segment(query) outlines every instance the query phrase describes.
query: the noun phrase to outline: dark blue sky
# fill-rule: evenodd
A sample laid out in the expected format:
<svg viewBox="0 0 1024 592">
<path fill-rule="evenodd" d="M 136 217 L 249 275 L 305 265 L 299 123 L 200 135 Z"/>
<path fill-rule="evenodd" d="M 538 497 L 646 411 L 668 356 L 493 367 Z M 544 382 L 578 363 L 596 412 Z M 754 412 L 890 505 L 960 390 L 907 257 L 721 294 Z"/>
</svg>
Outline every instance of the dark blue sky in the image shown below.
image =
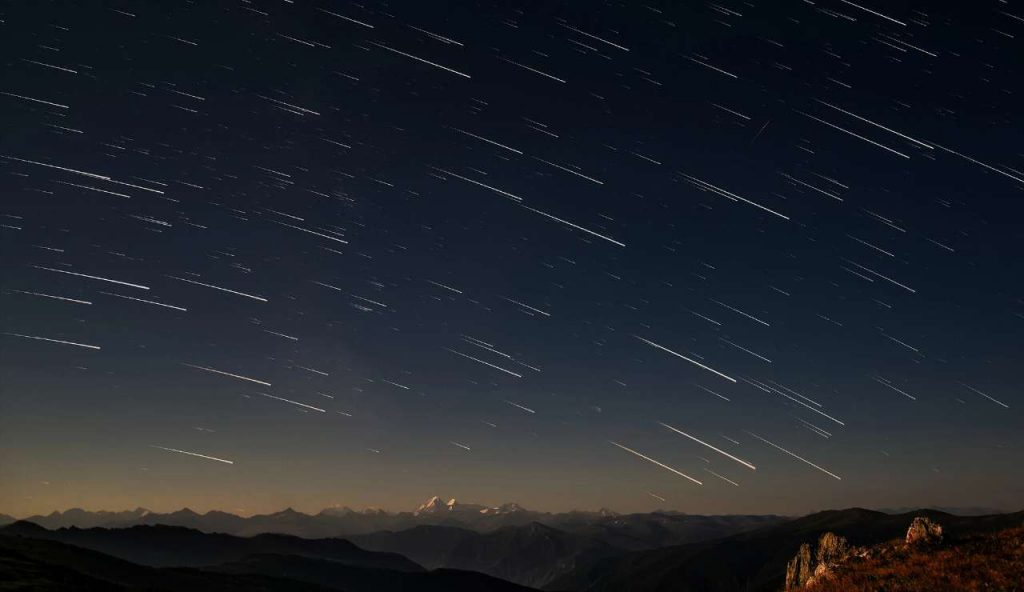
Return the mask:
<svg viewBox="0 0 1024 592">
<path fill-rule="evenodd" d="M 74 506 L 269 510 L 344 505 L 405 509 L 436 493 L 492 504 L 514 501 L 539 509 L 664 507 L 690 512 L 800 512 L 839 506 L 984 505 L 1011 508 L 1024 496 L 1020 387 L 1022 304 L 1022 15 L 998 1 L 970 4 L 807 2 L 660 3 L 274 2 L 38 2 L 3 9 L 0 126 L 2 321 L 0 341 L 0 511 L 21 515 Z M 668 423 L 719 451 L 658 425 Z"/>
</svg>

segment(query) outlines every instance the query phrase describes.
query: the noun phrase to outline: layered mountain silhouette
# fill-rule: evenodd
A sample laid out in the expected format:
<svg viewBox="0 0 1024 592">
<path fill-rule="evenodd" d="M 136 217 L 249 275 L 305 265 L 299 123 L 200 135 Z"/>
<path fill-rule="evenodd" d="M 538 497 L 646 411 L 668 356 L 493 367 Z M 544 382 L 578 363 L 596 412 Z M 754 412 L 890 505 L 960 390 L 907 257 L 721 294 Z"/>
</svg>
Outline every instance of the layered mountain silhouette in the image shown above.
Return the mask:
<svg viewBox="0 0 1024 592">
<path fill-rule="evenodd" d="M 535 590 L 589 592 L 779 591 L 783 585 L 788 564 L 804 544 L 830 531 L 858 546 L 872 545 L 903 536 L 911 519 L 920 515 L 940 522 L 951 537 L 997 531 L 1022 524 L 1024 513 L 962 517 L 928 509 L 896 515 L 861 509 L 825 511 L 795 519 L 772 516 L 698 516 L 665 512 L 621 515 L 608 512 L 535 513 L 510 504 L 496 508 L 457 503 L 438 497 L 399 517 L 433 521 L 403 529 L 334 537 L 305 538 L 273 532 L 244 537 L 170 525 L 139 524 L 117 528 L 72 526 L 50 529 L 22 520 L 0 528 L 0 587 L 10 584 L 33 590 L 333 590 L 376 592 L 434 590 L 514 591 Z M 307 526 L 326 514 L 312 516 L 290 510 L 245 519 L 223 513 L 176 512 L 157 516 L 242 525 L 244 531 L 265 523 L 283 529 Z M 154 513 L 135 512 L 69 513 L 86 524 L 91 520 L 153 520 Z M 521 524 L 499 524 L 487 519 L 537 518 Z M 396 514 L 365 512 L 393 519 Z"/>
<path fill-rule="evenodd" d="M 422 526 L 399 532 L 385 532 L 352 537 L 353 541 L 368 549 L 393 551 L 407 556 L 429 567 L 444 567 L 477 571 L 521 584 L 539 587 L 563 574 L 571 571 L 582 561 L 590 561 L 623 553 L 624 549 L 617 548 L 593 536 L 574 534 L 535 522 L 524 526 L 509 526 L 485 533 L 444 526 Z"/>
<path fill-rule="evenodd" d="M 424 571 L 420 565 L 400 554 L 365 550 L 344 539 L 305 539 L 288 535 L 264 534 L 251 537 L 238 537 L 224 534 L 208 533 L 176 526 L 138 526 L 122 529 L 93 528 L 81 529 L 76 527 L 48 530 L 29 522 L 20 521 L 0 529 L 1 534 L 56 541 L 99 552 L 139 564 L 157 567 L 181 566 L 186 567 L 201 567 L 240 560 L 253 555 L 294 555 L 325 559 L 340 564 L 403 571 Z"/>
<path fill-rule="evenodd" d="M 915 516 L 926 516 L 941 523 L 953 536 L 994 531 L 1020 525 L 1024 517 L 1024 512 L 983 516 L 958 516 L 934 510 L 921 510 L 895 515 L 855 508 L 822 512 L 718 540 L 680 545 L 622 555 L 581 566 L 573 572 L 548 583 L 544 589 L 607 592 L 627 590 L 634 592 L 776 592 L 784 586 L 786 565 L 804 543 L 818 539 L 824 532 L 832 532 L 848 539 L 852 545 L 871 545 L 902 536 Z"/>
<path fill-rule="evenodd" d="M 479 573 L 445 569 L 428 571 L 402 556 L 361 550 L 345 540 L 310 541 L 273 535 L 243 539 L 226 535 L 208 534 L 178 527 L 140 526 L 124 529 L 63 529 L 52 532 L 30 523 L 19 522 L 0 529 L 0 588 L 10 585 L 18 589 L 41 591 L 52 590 L 111 591 L 115 590 L 204 591 L 310 591 L 337 590 L 347 592 L 527 592 L 531 589 Z M 145 565 L 79 545 L 96 545 L 114 553 L 148 561 Z M 231 557 L 228 561 L 193 567 L 154 567 L 158 565 L 184 565 Z M 272 551 L 238 556 L 241 552 L 259 549 Z M 77 541 L 75 545 L 62 542 L 64 538 Z"/>
<path fill-rule="evenodd" d="M 410 513 L 391 514 L 379 511 L 357 513 L 350 510 L 328 510 L 312 516 L 289 509 L 271 514 L 244 518 L 221 512 L 197 513 L 187 509 L 167 514 L 156 514 L 141 509 L 125 512 L 89 512 L 71 510 L 42 517 L 44 524 L 64 524 L 73 520 L 77 525 L 46 529 L 29 520 L 15 523 L 0 532 L 62 542 L 152 567 L 204 567 L 223 564 L 252 565 L 252 557 L 293 556 L 399 571 L 451 569 L 475 571 L 527 586 L 539 587 L 598 560 L 632 551 L 719 538 L 784 520 L 776 516 L 696 516 L 678 513 L 618 514 L 606 510 L 555 514 L 532 512 L 512 503 L 496 507 L 460 503 L 435 496 Z M 407 529 L 345 535 L 346 540 L 318 536 L 351 525 L 355 517 L 357 530 L 367 527 L 366 519 L 392 523 L 427 522 Z M 117 528 L 79 526 L 99 523 L 116 524 Z M 301 532 L 310 539 L 276 533 Z M 196 525 L 187 529 L 181 523 Z"/>
<path fill-rule="evenodd" d="M 602 558 L 617 556 L 627 552 L 716 539 L 763 526 L 783 522 L 783 518 L 774 516 L 699 516 L 675 513 L 619 514 L 607 512 L 576 512 L 543 516 L 543 520 L 478 532 L 465 528 L 442 525 L 424 525 L 401 531 L 388 531 L 346 537 L 363 548 L 402 554 L 427 567 L 445 567 L 474 570 L 522 584 L 539 587 Z"/>
<path fill-rule="evenodd" d="M 37 592 L 53 592 L 73 590 L 77 592 L 104 592 L 145 590 L 167 592 L 187 591 L 193 592 L 322 592 L 328 588 L 293 580 L 249 574 L 222 574 L 191 569 L 146 567 L 90 550 L 54 541 L 17 536 L 0 535 L 0 585 L 3 589 L 30 590 Z"/>
<path fill-rule="evenodd" d="M 250 557 L 243 561 L 212 567 L 210 571 L 241 576 L 261 575 L 286 578 L 349 592 L 387 592 L 391 591 L 414 592 L 526 592 L 536 590 L 476 572 L 447 569 L 439 569 L 428 572 L 405 572 L 360 568 L 339 564 L 335 562 L 300 556 L 263 555 Z"/>
<path fill-rule="evenodd" d="M 249 536 L 266 533 L 286 534 L 308 538 L 348 537 L 385 531 L 398 532 L 421 526 L 448 526 L 480 532 L 486 532 L 510 526 L 525 526 L 535 522 L 568 532 L 614 538 L 613 546 L 637 550 L 721 537 L 783 520 L 777 516 L 700 516 L 671 512 L 657 512 L 646 514 L 620 514 L 607 510 L 554 513 L 532 511 L 514 503 L 492 506 L 459 503 L 453 498 L 434 496 L 412 511 L 395 513 L 378 510 L 355 511 L 349 508 L 329 508 L 314 514 L 306 514 L 290 508 L 274 513 L 244 517 L 220 511 L 212 511 L 201 514 L 187 508 L 168 513 L 157 513 L 141 508 L 120 512 L 99 511 L 93 512 L 76 508 L 44 515 L 31 516 L 23 519 L 51 530 L 68 527 L 89 528 L 95 527 L 120 528 L 142 525 L 180 526 L 205 532 Z"/>
<path fill-rule="evenodd" d="M 388 512 L 381 510 L 356 511 L 346 507 L 325 509 L 315 514 L 306 514 L 290 508 L 274 513 L 244 517 L 220 511 L 212 511 L 200 514 L 188 508 L 168 513 L 157 513 L 141 508 L 120 512 L 97 511 L 93 512 L 77 508 L 29 517 L 24 519 L 49 529 L 75 526 L 81 528 L 99 527 L 116 528 L 140 525 L 173 525 L 205 531 L 247 536 L 271 532 L 306 537 L 325 537 L 364 534 L 386 530 L 404 530 L 415 526 L 444 524 L 477 530 L 495 529 L 510 525 L 520 525 L 555 515 L 527 510 L 515 504 L 492 507 L 474 504 L 460 504 L 450 497 L 448 501 L 435 497 L 410 512 Z"/>
</svg>

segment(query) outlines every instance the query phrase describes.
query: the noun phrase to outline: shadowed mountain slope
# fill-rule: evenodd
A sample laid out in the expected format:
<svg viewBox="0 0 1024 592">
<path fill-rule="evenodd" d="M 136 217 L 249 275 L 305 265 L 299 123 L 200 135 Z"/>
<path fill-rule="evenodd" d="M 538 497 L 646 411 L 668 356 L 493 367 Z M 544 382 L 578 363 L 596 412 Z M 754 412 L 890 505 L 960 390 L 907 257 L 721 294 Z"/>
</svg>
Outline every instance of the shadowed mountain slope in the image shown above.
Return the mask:
<svg viewBox="0 0 1024 592">
<path fill-rule="evenodd" d="M 0 529 L 0 535 L 13 535 L 57 541 L 96 551 L 139 564 L 157 567 L 200 567 L 240 560 L 245 557 L 257 554 L 274 554 L 307 556 L 327 559 L 348 565 L 404 571 L 423 571 L 421 566 L 398 554 L 367 551 L 343 539 L 304 539 L 286 535 L 266 534 L 248 538 L 219 534 L 209 534 L 185 528 L 165 526 L 139 526 L 123 529 L 92 528 L 88 529 L 64 528 L 52 531 L 27 522 L 19 522 Z"/>
<path fill-rule="evenodd" d="M 954 589 L 958 592 L 978 592 L 1011 591 L 1024 589 L 1024 528 L 1019 527 L 993 533 L 969 536 L 940 545 L 908 546 L 901 540 L 876 545 L 863 551 L 864 557 L 855 557 L 831 569 L 829 575 L 799 589 L 806 592 L 873 592 L 880 589 L 889 592 L 931 592 Z"/>
<path fill-rule="evenodd" d="M 526 592 L 532 589 L 478 573 L 453 570 L 404 571 L 358 566 L 320 557 L 270 554 L 249 555 L 235 561 L 204 568 L 157 568 L 140 565 L 101 553 L 56 541 L 9 533 L 0 534 L 0 590 L 56 591 L 61 590 L 106 591 L 244 592 L 309 592 L 330 590 L 353 592 Z M 30 530 L 22 524 L 21 532 L 26 533 Z"/>
<path fill-rule="evenodd" d="M 932 517 L 942 523 L 950 533 L 987 532 L 1019 524 L 1024 513 L 973 517 L 955 516 L 932 510 L 923 510 L 896 515 L 855 508 L 821 512 L 776 525 L 736 535 L 717 541 L 669 547 L 601 560 L 582 567 L 544 586 L 549 590 L 585 590 L 589 592 L 717 592 L 755 591 L 776 592 L 783 586 L 786 565 L 803 543 L 816 539 L 825 532 L 833 532 L 847 538 L 851 544 L 868 545 L 902 536 L 913 517 L 920 515 Z"/>
<path fill-rule="evenodd" d="M 669 545 L 716 539 L 783 521 L 777 516 L 700 516 L 662 512 L 622 515 L 609 512 L 572 512 L 547 516 L 543 521 L 505 527 L 481 533 L 449 526 L 421 526 L 397 532 L 388 531 L 348 537 L 366 549 L 400 553 L 427 567 L 447 567 L 477 571 L 525 585 L 541 587 L 582 566 L 591 565 L 601 559 L 633 551 L 653 549 Z"/>
<path fill-rule="evenodd" d="M 204 592 L 321 592 L 328 589 L 321 586 L 260 575 L 211 573 L 192 569 L 160 569 L 138 565 L 104 554 L 55 541 L 0 535 L 0 590 L 62 591 L 109 592 L 119 591 Z"/>
<path fill-rule="evenodd" d="M 321 585 L 351 592 L 527 592 L 535 589 L 522 586 L 477 572 L 443 569 L 426 572 L 404 572 L 354 567 L 327 560 L 305 557 L 281 555 L 257 555 L 235 562 L 209 568 L 218 573 L 241 574 L 260 574 L 285 578 L 292 580 Z"/>
</svg>

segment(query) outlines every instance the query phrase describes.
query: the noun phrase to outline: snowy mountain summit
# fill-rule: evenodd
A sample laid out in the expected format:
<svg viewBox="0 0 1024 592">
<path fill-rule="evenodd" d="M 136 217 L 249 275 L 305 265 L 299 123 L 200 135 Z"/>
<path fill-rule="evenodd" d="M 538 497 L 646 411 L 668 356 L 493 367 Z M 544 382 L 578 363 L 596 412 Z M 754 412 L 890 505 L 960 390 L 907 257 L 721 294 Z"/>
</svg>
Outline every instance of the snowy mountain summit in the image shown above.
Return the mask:
<svg viewBox="0 0 1024 592">
<path fill-rule="evenodd" d="M 450 498 L 446 501 L 441 496 L 434 496 L 421 505 L 413 512 L 414 516 L 424 516 L 435 515 L 479 513 L 485 514 L 490 513 L 507 513 L 507 508 L 509 504 L 504 505 L 499 508 L 491 508 L 477 504 L 468 504 L 460 503 L 454 498 Z M 519 508 L 514 503 L 510 505 Z"/>
<path fill-rule="evenodd" d="M 457 503 L 455 499 L 451 498 L 446 502 L 439 496 L 434 496 L 426 502 L 422 504 L 414 511 L 414 515 L 418 516 L 424 514 L 436 514 L 448 512 L 452 512 L 457 508 Z"/>
</svg>

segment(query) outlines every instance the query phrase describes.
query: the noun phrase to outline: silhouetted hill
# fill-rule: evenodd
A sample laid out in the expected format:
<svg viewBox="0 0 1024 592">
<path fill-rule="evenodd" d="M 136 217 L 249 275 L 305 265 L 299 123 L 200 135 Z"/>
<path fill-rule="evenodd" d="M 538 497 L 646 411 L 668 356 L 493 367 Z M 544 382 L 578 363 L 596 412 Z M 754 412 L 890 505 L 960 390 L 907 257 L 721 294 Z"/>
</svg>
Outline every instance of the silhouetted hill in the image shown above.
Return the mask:
<svg viewBox="0 0 1024 592">
<path fill-rule="evenodd" d="M 625 552 L 605 543 L 596 537 L 569 533 L 536 522 L 523 526 L 510 526 L 486 533 L 478 533 L 464 529 L 442 526 L 422 526 L 399 532 L 385 532 L 352 537 L 358 544 L 370 549 L 398 552 L 428 567 L 445 567 L 479 572 L 524 585 L 538 587 L 576 567 L 578 560 L 592 561 Z"/>
<path fill-rule="evenodd" d="M 721 538 L 760 526 L 779 523 L 783 519 L 773 516 L 696 516 L 672 513 L 661 513 L 620 515 L 610 512 L 573 512 L 549 516 L 544 522 L 509 526 L 483 533 L 447 526 L 421 526 L 397 532 L 390 531 L 350 537 L 354 542 L 367 549 L 397 552 L 429 567 L 447 567 L 477 571 L 525 585 L 541 587 L 569 572 L 607 557 L 632 551 L 652 549 L 667 545 Z"/>
<path fill-rule="evenodd" d="M 788 518 L 772 515 L 695 515 L 672 512 L 661 512 L 626 514 L 609 514 L 596 517 L 588 513 L 572 512 L 553 516 L 544 523 L 567 532 L 598 538 L 609 545 L 624 550 L 637 551 L 717 539 L 767 526 L 785 522 Z"/>
<path fill-rule="evenodd" d="M 161 515 L 140 508 L 126 512 L 91 512 L 75 509 L 42 517 L 43 525 L 108 522 L 136 524 L 129 533 L 112 535 L 86 529 L 66 528 L 44 536 L 89 548 L 149 566 L 199 566 L 233 562 L 254 554 L 325 556 L 326 549 L 313 550 L 310 543 L 297 543 L 289 538 L 275 539 L 259 533 L 291 533 L 308 538 L 342 536 L 372 551 L 398 553 L 432 569 L 442 567 L 474 570 L 525 585 L 540 587 L 555 579 L 612 555 L 721 538 L 786 520 L 778 516 L 705 516 L 668 512 L 620 514 L 608 510 L 553 513 L 533 512 L 513 503 L 492 507 L 459 503 L 436 495 L 413 511 L 394 514 L 377 510 L 359 512 L 346 508 L 331 508 L 312 516 L 289 508 L 279 512 L 245 518 L 217 511 L 200 514 L 188 508 Z M 196 531 L 251 537 L 249 542 L 196 537 Z M 174 530 L 154 525 L 174 526 L 192 530 Z M 534 551 L 539 548 L 547 549 L 546 554 Z M 392 564 L 381 567 L 400 569 Z"/>
<path fill-rule="evenodd" d="M 255 554 L 275 554 L 298 555 L 328 559 L 342 564 L 405 571 L 424 571 L 421 566 L 398 554 L 364 550 L 343 539 L 306 539 L 285 535 L 266 534 L 248 538 L 219 534 L 209 534 L 186 528 L 165 526 L 136 526 L 124 529 L 92 528 L 88 529 L 66 528 L 50 531 L 25 521 L 21 521 L 0 529 L 0 535 L 12 535 L 57 541 L 96 551 L 135 563 L 156 567 L 201 567 L 236 561 Z"/>
<path fill-rule="evenodd" d="M 25 520 L 18 520 L 0 529 L 0 534 L 11 536 L 46 537 L 49 530 L 35 523 Z"/>
<path fill-rule="evenodd" d="M 479 573 L 446 569 L 415 573 L 354 567 L 327 560 L 306 557 L 275 555 L 250 556 L 244 560 L 210 568 L 218 573 L 243 574 L 262 574 L 331 587 L 348 592 L 527 592 L 534 589 L 521 586 Z"/>
<path fill-rule="evenodd" d="M 598 561 L 547 584 L 546 590 L 585 590 L 589 592 L 719 592 L 754 591 L 776 592 L 782 588 L 786 564 L 802 543 L 812 540 L 829 531 L 846 537 L 851 544 L 867 545 L 902 536 L 913 516 L 923 515 L 938 519 L 951 533 L 988 532 L 1021 523 L 1024 513 L 975 517 L 955 516 L 932 510 L 922 510 L 896 516 L 857 508 L 821 512 L 776 525 L 732 536 L 722 540 L 656 549 Z"/>
<path fill-rule="evenodd" d="M 347 537 L 353 542 L 364 549 L 398 553 L 430 569 L 444 567 L 452 550 L 463 541 L 475 539 L 480 534 L 467 529 L 447 526 L 420 525 L 413 528 L 396 532 L 386 531 Z"/>
<path fill-rule="evenodd" d="M 404 571 L 358 566 L 320 557 L 268 554 L 251 555 L 225 564 L 202 568 L 158 568 L 140 565 L 88 549 L 56 541 L 11 534 L 0 534 L 0 590 L 107 591 L 254 592 L 309 592 L 330 590 L 349 592 L 528 592 L 532 589 L 478 573 L 444 569 L 432 571 Z"/>
<path fill-rule="evenodd" d="M 929 506 L 929 509 L 936 510 L 950 514 L 961 516 L 980 516 L 1000 514 L 1005 512 L 997 508 L 986 507 L 982 506 Z M 889 514 L 903 514 L 915 511 L 918 508 L 910 507 L 898 507 L 894 508 L 874 508 L 877 510 Z"/>
<path fill-rule="evenodd" d="M 478 571 L 524 585 L 542 586 L 553 579 L 574 569 L 579 561 L 591 562 L 601 558 L 613 556 L 622 552 L 596 538 L 568 533 L 537 523 L 521 527 L 509 527 L 461 541 L 451 550 L 445 564 L 448 567 Z"/>
<path fill-rule="evenodd" d="M 54 541 L 15 536 L 0 535 L 0 590 L 95 592 L 133 591 L 202 592 L 322 592 L 328 589 L 321 586 L 262 575 L 213 573 L 190 569 L 161 569 L 142 566 L 93 551 Z"/>
</svg>

